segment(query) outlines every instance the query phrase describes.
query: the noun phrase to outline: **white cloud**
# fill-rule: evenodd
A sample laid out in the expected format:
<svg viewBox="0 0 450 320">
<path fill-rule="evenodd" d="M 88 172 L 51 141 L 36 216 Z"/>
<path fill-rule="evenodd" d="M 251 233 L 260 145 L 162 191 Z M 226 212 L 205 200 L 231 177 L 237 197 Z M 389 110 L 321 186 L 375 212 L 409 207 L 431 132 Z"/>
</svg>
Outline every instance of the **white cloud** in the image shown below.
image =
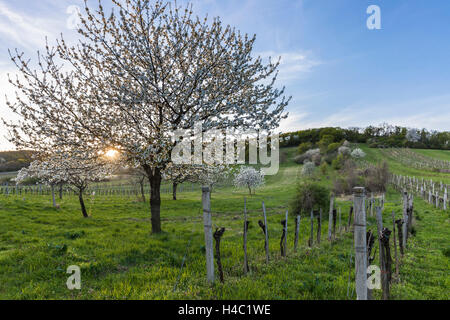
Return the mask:
<svg viewBox="0 0 450 320">
<path fill-rule="evenodd" d="M 48 17 L 45 19 L 33 17 L 15 11 L 8 6 L 2 1 L 0 1 L 0 33 L 3 39 L 4 38 L 28 49 L 33 49 L 42 46 L 45 37 L 53 34 L 55 21 Z"/>
<path fill-rule="evenodd" d="M 279 75 L 278 80 L 283 83 L 286 83 L 303 78 L 305 75 L 313 70 L 313 68 L 322 64 L 319 60 L 313 58 L 311 53 L 302 51 L 284 52 L 279 52 L 267 51 L 259 54 L 263 59 L 267 59 L 270 57 L 273 61 L 277 61 L 280 57 Z"/>
</svg>

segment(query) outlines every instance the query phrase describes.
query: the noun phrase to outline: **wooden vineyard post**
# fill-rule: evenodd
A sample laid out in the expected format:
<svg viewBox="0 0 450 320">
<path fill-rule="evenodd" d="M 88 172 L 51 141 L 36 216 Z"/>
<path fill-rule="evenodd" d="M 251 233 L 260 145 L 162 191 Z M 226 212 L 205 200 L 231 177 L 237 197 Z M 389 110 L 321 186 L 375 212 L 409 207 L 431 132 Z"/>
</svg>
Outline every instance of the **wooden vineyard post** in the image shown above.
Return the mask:
<svg viewBox="0 0 450 320">
<path fill-rule="evenodd" d="M 366 233 L 367 245 L 367 264 L 369 267 L 372 263 L 375 257 L 376 256 L 372 256 L 372 251 L 374 243 L 374 236 L 371 230 Z M 372 300 L 372 291 L 369 287 L 367 290 L 367 298 L 368 300 Z"/>
<path fill-rule="evenodd" d="M 219 273 L 220 279 L 221 282 L 224 283 L 224 277 L 222 265 L 221 261 L 220 248 L 220 242 L 223 235 L 225 231 L 225 228 L 216 229 L 216 230 L 214 234 L 214 238 L 216 243 L 216 259 Z"/>
<path fill-rule="evenodd" d="M 287 209 L 286 214 L 284 228 L 284 235 L 285 233 L 284 240 L 284 255 L 286 258 L 287 254 L 287 239 L 288 223 L 288 211 Z"/>
<path fill-rule="evenodd" d="M 263 211 L 264 217 L 264 225 L 265 243 L 266 261 L 268 264 L 269 262 L 269 239 L 268 234 L 267 217 L 266 210 L 264 202 L 262 202 Z"/>
<path fill-rule="evenodd" d="M 392 262 L 391 257 L 389 244 L 389 240 L 391 232 L 388 228 L 384 228 L 381 235 L 380 239 L 383 259 L 382 278 L 383 300 L 389 300 L 390 295 L 390 291 L 391 271 L 391 266 Z"/>
<path fill-rule="evenodd" d="M 408 195 L 406 191 L 404 191 L 403 196 L 403 218 L 402 233 L 403 233 L 402 237 L 403 245 L 403 249 L 406 249 L 408 232 Z"/>
<path fill-rule="evenodd" d="M 203 217 L 205 238 L 206 259 L 207 275 L 207 279 L 209 283 L 214 283 L 214 264 L 213 245 L 212 222 L 210 200 L 210 191 L 209 187 L 203 187 L 202 190 Z"/>
<path fill-rule="evenodd" d="M 301 216 L 297 214 L 296 219 L 295 235 L 294 242 L 294 251 L 297 252 L 299 237 L 300 226 Z"/>
<path fill-rule="evenodd" d="M 411 232 L 412 230 L 413 215 L 414 207 L 414 195 L 410 195 L 408 198 L 408 211 L 407 209 L 408 217 L 408 232 Z"/>
<path fill-rule="evenodd" d="M 339 225 L 338 227 L 339 233 L 340 236 L 342 232 L 341 221 L 341 207 L 339 207 Z"/>
<path fill-rule="evenodd" d="M 317 223 L 318 221 L 317 228 L 317 233 L 316 238 L 317 236 L 317 243 L 320 247 L 321 235 L 321 228 L 322 212 L 322 208 L 320 208 L 319 213 L 317 217 Z"/>
<path fill-rule="evenodd" d="M 333 220 L 332 235 L 332 239 L 335 240 L 336 238 L 336 229 L 337 215 L 337 211 L 335 208 L 333 211 Z"/>
<path fill-rule="evenodd" d="M 370 205 L 370 214 L 372 218 L 374 215 L 374 197 L 373 192 L 371 192 Z"/>
<path fill-rule="evenodd" d="M 398 234 L 399 243 L 400 251 L 400 252 L 403 257 L 404 252 L 403 241 L 403 227 L 404 221 L 401 219 L 399 219 L 395 221 L 395 222 L 397 226 Z"/>
<path fill-rule="evenodd" d="M 312 248 L 313 242 L 313 222 L 314 222 L 313 218 L 314 214 L 313 209 L 311 209 L 310 218 L 310 237 L 308 243 L 310 248 L 311 246 Z"/>
<path fill-rule="evenodd" d="M 244 260 L 244 274 L 247 274 L 249 270 L 248 260 L 247 251 L 247 235 L 249 223 L 249 221 L 247 221 L 247 215 L 246 202 L 246 198 L 244 198 L 244 234 L 243 238 Z"/>
<path fill-rule="evenodd" d="M 395 213 L 393 209 L 392 213 L 393 231 L 394 252 L 395 256 L 395 271 L 396 279 L 398 279 L 399 270 L 398 267 L 398 259 L 397 246 L 395 230 L 395 223 L 396 225 L 395 218 Z"/>
<path fill-rule="evenodd" d="M 332 239 L 332 227 L 333 219 L 334 201 L 334 196 L 332 193 L 330 201 L 329 217 L 328 228 L 328 241 L 331 241 Z"/>
<path fill-rule="evenodd" d="M 443 209 L 444 211 L 447 210 L 447 204 L 448 198 L 447 187 L 445 187 L 444 192 L 443 205 Z"/>
<path fill-rule="evenodd" d="M 383 233 L 383 229 L 382 212 L 381 207 L 377 207 L 376 209 L 377 231 L 379 246 L 379 260 L 381 272 L 381 280 L 383 292 L 383 298 L 386 291 L 386 266 L 384 253 L 384 249 L 382 239 Z"/>
<path fill-rule="evenodd" d="M 362 187 L 356 187 L 354 190 L 354 208 L 355 212 L 354 229 L 355 260 L 355 268 L 356 288 L 357 300 L 367 300 L 367 252 L 366 229 L 365 199 L 365 189 Z"/>
<path fill-rule="evenodd" d="M 347 231 L 349 231 L 351 227 L 352 217 L 354 209 L 353 205 L 350 209 L 350 210 L 348 218 Z"/>
</svg>

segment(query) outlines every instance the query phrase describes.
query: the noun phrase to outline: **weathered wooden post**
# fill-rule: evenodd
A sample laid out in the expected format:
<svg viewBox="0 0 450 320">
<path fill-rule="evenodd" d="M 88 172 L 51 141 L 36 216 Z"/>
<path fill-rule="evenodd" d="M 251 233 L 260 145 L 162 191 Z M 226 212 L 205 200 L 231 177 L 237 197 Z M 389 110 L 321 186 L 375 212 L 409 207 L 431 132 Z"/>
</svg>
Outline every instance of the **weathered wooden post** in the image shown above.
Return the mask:
<svg viewBox="0 0 450 320">
<path fill-rule="evenodd" d="M 383 229 L 382 212 L 381 207 L 377 207 L 376 210 L 377 230 L 379 246 L 379 257 L 381 273 L 381 278 L 383 293 L 383 297 L 386 290 L 389 291 L 389 288 L 386 289 L 386 285 L 388 285 L 386 279 L 386 265 L 384 253 L 384 249 L 382 240 L 383 234 Z"/>
<path fill-rule="evenodd" d="M 398 279 L 398 272 L 399 274 L 398 263 L 397 246 L 395 230 L 395 223 L 396 225 L 395 218 L 395 213 L 393 209 L 392 213 L 393 229 L 393 238 L 394 244 L 395 262 L 395 268 L 396 279 Z"/>
<path fill-rule="evenodd" d="M 447 187 L 445 187 L 444 192 L 444 197 L 443 202 L 444 200 L 443 206 L 443 210 L 447 210 L 447 204 L 448 198 Z"/>
<path fill-rule="evenodd" d="M 210 196 L 210 191 L 209 187 L 202 187 L 202 196 L 203 212 L 203 216 L 205 239 L 206 259 L 207 275 L 207 279 L 209 283 L 214 283 L 214 263 L 213 244 L 212 221 L 211 213 Z"/>
<path fill-rule="evenodd" d="M 249 270 L 248 260 L 247 251 L 247 235 L 249 223 L 247 220 L 246 197 L 245 199 L 244 197 L 244 234 L 243 238 L 244 260 L 244 274 L 248 274 L 247 273 Z"/>
<path fill-rule="evenodd" d="M 220 242 L 223 235 L 225 231 L 225 228 L 216 229 L 216 230 L 214 234 L 214 238 L 216 243 L 216 260 L 218 268 L 220 279 L 221 282 L 224 283 L 224 278 L 223 269 L 221 261 L 220 246 Z"/>
<path fill-rule="evenodd" d="M 352 217 L 354 209 L 353 205 L 350 209 L 350 210 L 348 218 L 347 231 L 349 231 L 351 227 Z"/>
<path fill-rule="evenodd" d="M 371 192 L 370 205 L 370 214 L 372 218 L 374 215 L 374 204 L 375 202 L 373 192 Z"/>
<path fill-rule="evenodd" d="M 313 209 L 311 209 L 310 218 L 310 237 L 308 243 L 310 248 L 311 246 L 312 248 L 313 242 L 313 225 L 314 213 Z"/>
<path fill-rule="evenodd" d="M 365 189 L 362 187 L 356 187 L 354 190 L 354 206 L 355 210 L 354 231 L 355 253 L 355 271 L 357 300 L 367 300 L 367 250 L 366 227 L 365 198 Z"/>
<path fill-rule="evenodd" d="M 382 278 L 383 300 L 389 300 L 390 294 L 391 269 L 391 265 L 392 263 L 389 244 L 389 240 L 391 232 L 388 228 L 384 228 L 381 235 L 380 240 L 382 245 L 383 267 Z"/>
<path fill-rule="evenodd" d="M 436 191 L 435 194 L 435 207 L 438 208 L 439 208 L 439 191 Z"/>
<path fill-rule="evenodd" d="M 266 210 L 264 202 L 262 202 L 263 211 L 264 217 L 264 224 L 265 242 L 266 262 L 269 263 L 269 241 L 268 232 L 267 217 Z"/>
<path fill-rule="evenodd" d="M 332 193 L 330 200 L 329 216 L 328 231 L 328 241 L 332 241 L 332 228 L 333 218 L 334 200 L 334 196 Z"/>
<path fill-rule="evenodd" d="M 335 240 L 336 238 L 336 229 L 337 215 L 337 211 L 335 208 L 333 211 L 333 218 L 332 235 L 332 239 Z"/>
<path fill-rule="evenodd" d="M 297 252 L 299 237 L 300 226 L 301 216 L 297 214 L 296 219 L 295 237 L 294 240 L 294 251 Z"/>
<path fill-rule="evenodd" d="M 341 207 L 339 207 L 339 224 L 338 231 L 339 229 L 339 234 L 340 236 L 342 232 L 341 221 Z"/>
<path fill-rule="evenodd" d="M 317 218 L 317 223 L 318 221 L 317 228 L 317 233 L 316 235 L 317 243 L 320 247 L 321 236 L 321 232 L 322 208 L 320 208 Z"/>
<path fill-rule="evenodd" d="M 287 239 L 288 223 L 288 210 L 286 211 L 285 224 L 284 228 L 285 230 L 284 247 L 284 251 L 286 257 L 287 255 Z"/>
<path fill-rule="evenodd" d="M 402 230 L 403 236 L 402 234 L 403 245 L 403 249 L 406 249 L 408 232 L 408 203 L 409 203 L 408 199 L 408 195 L 406 191 L 404 191 L 403 196 L 403 223 Z"/>
</svg>

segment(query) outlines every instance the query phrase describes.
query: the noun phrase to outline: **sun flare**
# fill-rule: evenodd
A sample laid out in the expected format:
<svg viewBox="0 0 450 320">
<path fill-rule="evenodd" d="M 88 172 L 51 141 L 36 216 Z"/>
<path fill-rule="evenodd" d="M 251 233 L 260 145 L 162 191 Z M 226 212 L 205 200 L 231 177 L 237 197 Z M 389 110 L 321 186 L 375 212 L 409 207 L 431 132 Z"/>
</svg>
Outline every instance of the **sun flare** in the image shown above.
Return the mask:
<svg viewBox="0 0 450 320">
<path fill-rule="evenodd" d="M 105 156 L 110 159 L 116 159 L 118 157 L 119 153 L 117 150 L 111 149 L 107 151 L 106 150 Z"/>
</svg>

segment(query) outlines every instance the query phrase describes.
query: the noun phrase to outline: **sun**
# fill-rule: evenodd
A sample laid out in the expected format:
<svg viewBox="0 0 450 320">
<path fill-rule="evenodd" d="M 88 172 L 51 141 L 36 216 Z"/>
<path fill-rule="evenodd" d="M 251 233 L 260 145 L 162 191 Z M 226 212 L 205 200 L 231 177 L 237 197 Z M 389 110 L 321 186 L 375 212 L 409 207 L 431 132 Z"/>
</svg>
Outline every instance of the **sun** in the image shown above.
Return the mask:
<svg viewBox="0 0 450 320">
<path fill-rule="evenodd" d="M 111 149 L 107 151 L 106 150 L 105 156 L 108 158 L 112 160 L 117 158 L 119 154 L 119 152 L 117 150 Z"/>
</svg>

